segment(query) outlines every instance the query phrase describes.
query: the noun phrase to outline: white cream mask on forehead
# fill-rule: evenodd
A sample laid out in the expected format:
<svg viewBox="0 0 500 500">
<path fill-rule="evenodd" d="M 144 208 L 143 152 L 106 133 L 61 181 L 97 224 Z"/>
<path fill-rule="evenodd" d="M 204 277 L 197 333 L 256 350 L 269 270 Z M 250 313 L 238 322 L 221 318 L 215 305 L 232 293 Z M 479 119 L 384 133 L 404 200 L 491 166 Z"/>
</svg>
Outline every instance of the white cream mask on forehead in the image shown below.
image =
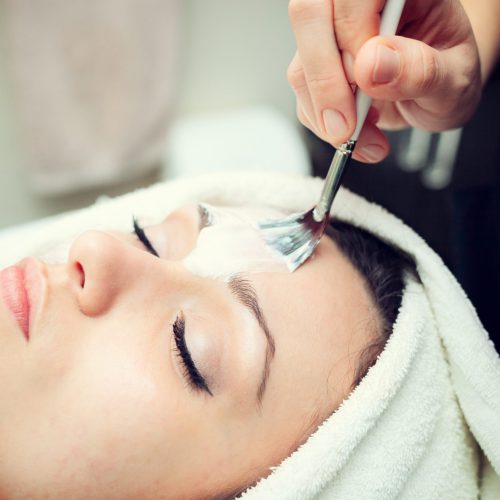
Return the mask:
<svg viewBox="0 0 500 500">
<path fill-rule="evenodd" d="M 232 276 L 239 273 L 278 272 L 289 272 L 285 262 L 280 254 L 274 252 L 266 245 L 257 228 L 257 221 L 264 219 L 282 217 L 284 214 L 276 210 L 266 208 L 238 207 L 215 207 L 205 204 L 199 204 L 207 218 L 207 225 L 200 230 L 195 248 L 183 261 L 187 269 L 194 274 L 205 277 L 228 279 Z"/>
</svg>

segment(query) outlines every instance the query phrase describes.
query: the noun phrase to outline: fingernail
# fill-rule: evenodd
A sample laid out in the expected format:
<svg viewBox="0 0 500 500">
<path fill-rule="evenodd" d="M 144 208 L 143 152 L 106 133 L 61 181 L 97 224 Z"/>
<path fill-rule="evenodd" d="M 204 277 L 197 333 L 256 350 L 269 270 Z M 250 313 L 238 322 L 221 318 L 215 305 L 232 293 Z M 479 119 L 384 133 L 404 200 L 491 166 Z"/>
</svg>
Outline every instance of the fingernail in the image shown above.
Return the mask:
<svg viewBox="0 0 500 500">
<path fill-rule="evenodd" d="M 354 59 L 350 52 L 346 51 L 342 51 L 342 58 L 344 70 L 347 79 L 349 83 L 353 83 L 355 81 L 354 76 Z"/>
<path fill-rule="evenodd" d="M 371 162 L 377 162 L 381 160 L 384 156 L 384 150 L 381 146 L 374 144 L 368 144 L 370 145 L 363 146 L 358 152 L 360 156 L 367 160 Z"/>
<path fill-rule="evenodd" d="M 382 44 L 379 44 L 376 50 L 376 61 L 372 77 L 373 83 L 387 83 L 393 80 L 398 76 L 400 69 L 400 56 L 398 52 Z"/>
<path fill-rule="evenodd" d="M 328 109 L 323 112 L 323 118 L 328 136 L 333 137 L 337 137 L 345 135 L 347 129 L 347 125 L 346 121 L 344 117 L 339 111 L 333 110 Z"/>
</svg>

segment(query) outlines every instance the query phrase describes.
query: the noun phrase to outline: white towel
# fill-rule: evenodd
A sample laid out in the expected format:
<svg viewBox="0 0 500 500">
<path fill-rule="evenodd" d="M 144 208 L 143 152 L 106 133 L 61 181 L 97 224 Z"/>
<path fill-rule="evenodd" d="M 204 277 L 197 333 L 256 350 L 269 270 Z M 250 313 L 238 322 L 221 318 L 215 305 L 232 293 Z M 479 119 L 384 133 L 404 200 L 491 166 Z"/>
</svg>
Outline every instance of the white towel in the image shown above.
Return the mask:
<svg viewBox="0 0 500 500">
<path fill-rule="evenodd" d="M 336 217 L 364 228 L 412 255 L 416 262 L 422 284 L 408 283 L 401 309 L 392 334 L 377 362 L 354 391 L 302 446 L 255 486 L 242 495 L 246 500 L 261 499 L 447 499 L 500 498 L 500 360 L 463 291 L 437 255 L 413 231 L 383 209 L 343 189 L 334 203 L 333 212 Z M 0 240 L 2 251 L 0 265 L 5 265 L 26 254 L 43 250 L 54 240 L 71 238 L 87 228 L 130 230 L 130 213 L 157 221 L 175 207 L 186 202 L 197 200 L 215 203 L 251 204 L 270 204 L 295 210 L 310 208 L 316 200 L 321 188 L 321 180 L 276 173 L 224 173 L 194 178 L 187 178 L 149 188 L 75 213 L 31 234 L 18 233 L 9 239 L 9 253 L 4 242 Z"/>
</svg>

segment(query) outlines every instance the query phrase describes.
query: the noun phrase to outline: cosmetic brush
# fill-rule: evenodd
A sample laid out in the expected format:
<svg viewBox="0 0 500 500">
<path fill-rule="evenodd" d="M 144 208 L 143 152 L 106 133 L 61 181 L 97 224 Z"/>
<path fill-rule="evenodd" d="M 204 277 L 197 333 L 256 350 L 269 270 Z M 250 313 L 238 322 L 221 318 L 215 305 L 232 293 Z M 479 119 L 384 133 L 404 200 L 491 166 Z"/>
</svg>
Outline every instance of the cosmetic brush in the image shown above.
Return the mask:
<svg viewBox="0 0 500 500">
<path fill-rule="evenodd" d="M 294 271 L 311 256 L 323 235 L 330 216 L 330 210 L 341 183 L 345 171 L 353 152 L 371 104 L 371 98 L 358 88 L 356 95 L 357 124 L 354 132 L 350 139 L 339 147 L 336 151 L 327 174 L 318 203 L 310 210 L 306 212 L 293 214 L 283 218 L 259 221 L 258 227 L 267 245 L 282 255 L 290 272 Z M 380 35 L 385 36 L 395 35 L 406 0 L 387 0 L 381 17 L 380 30 Z"/>
</svg>

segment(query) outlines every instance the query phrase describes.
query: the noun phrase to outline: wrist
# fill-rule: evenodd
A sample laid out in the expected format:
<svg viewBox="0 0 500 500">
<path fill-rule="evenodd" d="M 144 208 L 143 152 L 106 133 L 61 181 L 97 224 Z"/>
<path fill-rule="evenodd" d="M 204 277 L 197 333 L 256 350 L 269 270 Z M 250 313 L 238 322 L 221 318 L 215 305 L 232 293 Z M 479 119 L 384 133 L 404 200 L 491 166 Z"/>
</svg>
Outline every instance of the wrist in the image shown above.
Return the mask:
<svg viewBox="0 0 500 500">
<path fill-rule="evenodd" d="M 483 87 L 486 84 L 494 69 L 500 57 L 500 2 L 497 0 L 484 0 L 480 2 L 476 0 L 460 0 L 469 20 L 477 46 L 481 68 L 481 78 Z"/>
</svg>

